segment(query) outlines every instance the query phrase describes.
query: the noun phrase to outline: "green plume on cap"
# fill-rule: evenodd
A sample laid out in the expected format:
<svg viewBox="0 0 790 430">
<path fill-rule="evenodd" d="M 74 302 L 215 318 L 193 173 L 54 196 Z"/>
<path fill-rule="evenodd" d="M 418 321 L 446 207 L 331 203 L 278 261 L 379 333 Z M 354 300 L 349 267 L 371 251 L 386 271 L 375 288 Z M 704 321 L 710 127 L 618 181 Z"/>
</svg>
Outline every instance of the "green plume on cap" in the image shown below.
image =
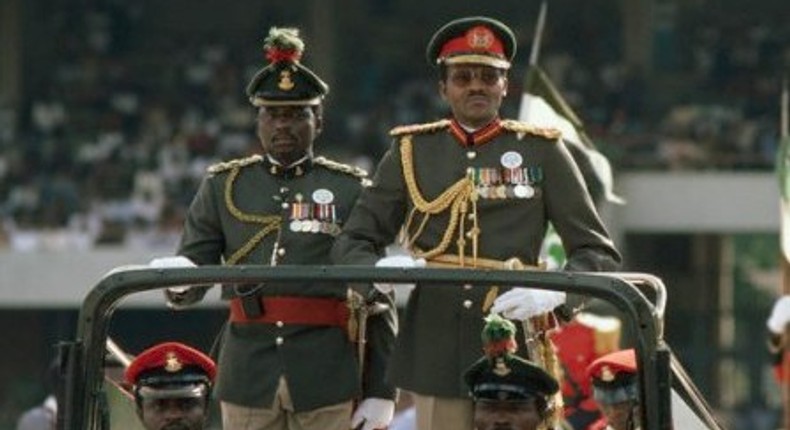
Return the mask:
<svg viewBox="0 0 790 430">
<path fill-rule="evenodd" d="M 299 35 L 299 29 L 295 28 L 272 27 L 264 41 L 264 50 L 268 52 L 273 50 L 280 51 L 292 51 L 301 54 L 305 48 L 305 44 Z"/>
<path fill-rule="evenodd" d="M 515 352 L 517 348 L 517 343 L 515 342 L 516 326 L 510 321 L 496 314 L 491 314 L 484 319 L 486 323 L 482 332 L 483 349 L 486 355 L 490 358 L 506 356 Z"/>
</svg>

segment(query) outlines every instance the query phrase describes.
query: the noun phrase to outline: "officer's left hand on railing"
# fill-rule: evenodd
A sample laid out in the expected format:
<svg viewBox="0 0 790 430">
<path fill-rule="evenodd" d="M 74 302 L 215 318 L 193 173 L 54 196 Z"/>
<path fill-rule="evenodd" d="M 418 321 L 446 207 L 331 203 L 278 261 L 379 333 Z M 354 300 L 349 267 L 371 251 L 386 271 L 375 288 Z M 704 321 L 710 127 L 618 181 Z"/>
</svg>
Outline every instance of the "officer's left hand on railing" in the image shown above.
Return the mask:
<svg viewBox="0 0 790 430">
<path fill-rule="evenodd" d="M 165 295 L 167 306 L 173 309 L 181 309 L 199 300 L 197 297 L 198 292 L 187 286 L 177 286 L 175 287 L 170 287 L 165 290 Z M 152 268 L 186 268 L 197 267 L 197 265 L 188 258 L 183 256 L 171 256 L 156 258 L 149 262 L 148 266 Z"/>
<path fill-rule="evenodd" d="M 490 311 L 492 313 L 498 313 L 509 319 L 518 320 L 525 320 L 538 315 L 551 311 L 561 304 L 565 303 L 566 297 L 565 292 L 559 292 L 516 287 L 504 293 L 496 298 Z"/>
<path fill-rule="evenodd" d="M 407 255 L 398 255 L 385 257 L 377 261 L 375 267 L 402 268 L 421 268 L 426 266 L 426 262 L 425 259 L 415 259 Z M 386 294 L 391 292 L 395 288 L 413 288 L 415 284 L 407 283 L 388 283 L 374 283 L 374 287 L 381 292 Z"/>
<path fill-rule="evenodd" d="M 362 424 L 361 430 L 365 430 L 384 429 L 389 425 L 393 418 L 394 414 L 395 404 L 393 400 L 377 398 L 368 398 L 363 400 L 355 410 L 351 420 L 351 428 L 356 429 Z"/>
</svg>

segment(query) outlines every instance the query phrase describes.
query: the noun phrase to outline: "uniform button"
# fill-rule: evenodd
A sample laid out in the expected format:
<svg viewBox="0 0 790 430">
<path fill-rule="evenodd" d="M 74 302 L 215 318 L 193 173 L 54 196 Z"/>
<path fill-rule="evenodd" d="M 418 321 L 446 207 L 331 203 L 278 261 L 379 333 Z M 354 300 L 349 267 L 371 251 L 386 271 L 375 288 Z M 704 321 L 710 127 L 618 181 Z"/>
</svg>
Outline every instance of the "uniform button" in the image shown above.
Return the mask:
<svg viewBox="0 0 790 430">
<path fill-rule="evenodd" d="M 473 286 L 470 284 L 464 284 L 463 286 L 464 290 L 471 290 Z"/>
<path fill-rule="evenodd" d="M 468 174 L 472 174 L 474 173 L 474 169 L 471 167 L 470 167 L 466 169 L 466 173 Z"/>
<path fill-rule="evenodd" d="M 286 187 L 281 187 L 279 191 L 281 192 L 279 193 L 286 193 L 290 190 Z"/>
<path fill-rule="evenodd" d="M 465 308 L 470 309 L 472 306 L 473 302 L 470 300 L 464 300 L 463 305 Z"/>
<path fill-rule="evenodd" d="M 471 160 L 476 158 L 477 154 L 475 151 L 470 151 L 466 153 L 467 158 Z"/>
<path fill-rule="evenodd" d="M 288 209 L 289 205 L 287 202 L 283 202 L 281 205 L 282 209 Z"/>
<path fill-rule="evenodd" d="M 276 340 L 276 344 L 278 345 L 282 345 L 284 343 L 284 339 L 281 337 L 277 337 Z"/>
<path fill-rule="evenodd" d="M 283 249 L 282 247 L 277 250 L 277 254 L 278 256 L 282 256 L 285 255 L 286 251 L 284 247 Z"/>
<path fill-rule="evenodd" d="M 284 323 L 281 321 L 276 321 L 276 323 L 275 323 L 277 327 L 283 327 Z"/>
</svg>

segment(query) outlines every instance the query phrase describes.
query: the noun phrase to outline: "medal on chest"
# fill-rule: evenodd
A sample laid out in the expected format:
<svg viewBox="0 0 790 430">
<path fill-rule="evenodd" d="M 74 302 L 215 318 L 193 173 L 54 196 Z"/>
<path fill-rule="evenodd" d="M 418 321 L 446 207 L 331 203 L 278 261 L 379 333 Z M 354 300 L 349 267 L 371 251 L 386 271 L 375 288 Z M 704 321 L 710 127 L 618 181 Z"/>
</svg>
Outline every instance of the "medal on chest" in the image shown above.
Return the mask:
<svg viewBox="0 0 790 430">
<path fill-rule="evenodd" d="M 288 225 L 290 230 L 295 233 L 307 233 L 314 234 L 321 233 L 335 236 L 340 233 L 340 229 L 337 214 L 337 208 L 334 202 L 335 198 L 333 192 L 328 189 L 322 188 L 314 191 L 310 197 L 311 201 L 306 202 L 301 194 L 297 194 L 295 201 L 290 206 L 290 212 Z"/>
<path fill-rule="evenodd" d="M 500 156 L 500 166 L 492 167 L 478 167 L 471 170 L 477 196 L 483 199 L 531 199 L 535 197 L 539 190 L 538 186 L 542 181 L 543 172 L 541 166 L 524 166 L 523 157 L 520 153 L 513 151 L 507 151 Z"/>
</svg>

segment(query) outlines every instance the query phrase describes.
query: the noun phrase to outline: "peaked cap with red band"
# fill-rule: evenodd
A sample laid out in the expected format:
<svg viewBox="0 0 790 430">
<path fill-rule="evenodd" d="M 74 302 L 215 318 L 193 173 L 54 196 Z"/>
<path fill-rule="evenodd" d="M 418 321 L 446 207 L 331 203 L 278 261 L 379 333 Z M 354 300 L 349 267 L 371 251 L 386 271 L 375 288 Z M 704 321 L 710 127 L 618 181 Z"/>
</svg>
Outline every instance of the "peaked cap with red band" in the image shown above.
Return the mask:
<svg viewBox="0 0 790 430">
<path fill-rule="evenodd" d="M 509 69 L 517 47 L 515 36 L 511 29 L 501 22 L 491 18 L 478 16 L 453 20 L 442 27 L 434 34 L 429 43 L 426 52 L 428 62 L 433 65 L 472 64 L 480 64 L 502 69 Z"/>
<path fill-rule="evenodd" d="M 304 41 L 300 38 L 298 29 L 272 27 L 264 43 L 264 51 L 269 64 L 260 69 L 246 87 L 246 93 L 251 103 L 256 107 L 265 106 L 303 106 L 318 105 L 329 91 L 329 86 L 308 68 L 300 63 L 305 46 Z"/>
<path fill-rule="evenodd" d="M 587 372 L 592 381 L 594 399 L 600 403 L 613 404 L 628 400 L 637 400 L 639 395 L 637 388 L 637 369 L 635 349 L 626 349 L 607 354 L 597 359 L 588 367 Z"/>
<path fill-rule="evenodd" d="M 125 370 L 124 378 L 127 383 L 135 386 L 135 392 L 144 397 L 197 397 L 205 395 L 209 386 L 213 383 L 216 375 L 216 365 L 212 359 L 198 350 L 178 342 L 165 342 L 154 346 L 140 353 Z"/>
</svg>

